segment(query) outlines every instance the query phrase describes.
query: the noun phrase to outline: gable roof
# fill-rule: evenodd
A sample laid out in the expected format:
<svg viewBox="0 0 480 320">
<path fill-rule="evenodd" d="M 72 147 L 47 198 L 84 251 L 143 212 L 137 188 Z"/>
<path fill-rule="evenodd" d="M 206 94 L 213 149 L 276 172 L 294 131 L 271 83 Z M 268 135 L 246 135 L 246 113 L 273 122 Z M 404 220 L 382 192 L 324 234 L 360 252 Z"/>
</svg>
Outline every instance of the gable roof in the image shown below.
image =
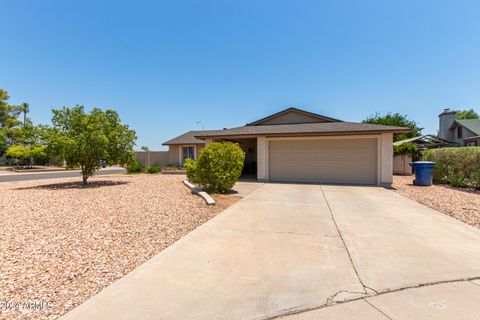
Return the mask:
<svg viewBox="0 0 480 320">
<path fill-rule="evenodd" d="M 464 127 L 469 130 L 478 135 L 480 135 L 480 119 L 467 119 L 463 120 L 455 120 L 452 124 L 450 128 L 451 129 L 455 129 L 456 127 L 460 125 L 463 127 Z"/>
<path fill-rule="evenodd" d="M 172 139 L 161 144 L 164 145 L 169 145 L 190 144 L 204 144 L 205 142 L 194 137 L 197 135 L 199 135 L 203 133 L 208 133 L 217 130 L 204 130 L 202 131 L 189 131 Z"/>
<path fill-rule="evenodd" d="M 364 123 L 340 122 L 324 122 L 322 123 L 281 124 L 279 125 L 249 125 L 228 129 L 205 132 L 195 135 L 196 138 L 202 139 L 212 137 L 254 136 L 258 135 L 277 136 L 319 135 L 350 134 L 362 134 L 388 132 L 397 133 L 405 133 L 412 130 L 408 128 Z"/>
<path fill-rule="evenodd" d="M 267 125 L 266 122 L 273 119 L 280 117 L 289 113 L 296 113 L 310 118 L 317 119 L 319 123 L 320 122 L 340 122 L 341 120 L 336 119 L 328 117 L 314 113 L 299 109 L 294 107 L 290 107 L 281 111 L 260 119 L 250 123 L 246 124 L 248 126 Z M 316 121 L 311 121 L 308 123 L 314 122 L 318 122 Z M 288 124 L 292 124 L 294 123 L 290 123 Z"/>
</svg>

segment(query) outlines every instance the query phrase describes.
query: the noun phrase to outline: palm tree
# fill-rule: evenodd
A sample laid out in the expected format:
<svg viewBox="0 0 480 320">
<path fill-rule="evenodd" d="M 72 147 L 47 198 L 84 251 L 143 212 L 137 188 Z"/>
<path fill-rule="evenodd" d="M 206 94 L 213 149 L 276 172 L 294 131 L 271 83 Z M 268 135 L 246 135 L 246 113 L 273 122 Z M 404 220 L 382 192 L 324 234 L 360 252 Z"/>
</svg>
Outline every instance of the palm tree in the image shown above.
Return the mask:
<svg viewBox="0 0 480 320">
<path fill-rule="evenodd" d="M 22 107 L 22 111 L 24 114 L 24 126 L 26 126 L 26 116 L 28 112 L 29 114 L 29 105 L 28 103 L 24 103 L 20 106 Z"/>
</svg>

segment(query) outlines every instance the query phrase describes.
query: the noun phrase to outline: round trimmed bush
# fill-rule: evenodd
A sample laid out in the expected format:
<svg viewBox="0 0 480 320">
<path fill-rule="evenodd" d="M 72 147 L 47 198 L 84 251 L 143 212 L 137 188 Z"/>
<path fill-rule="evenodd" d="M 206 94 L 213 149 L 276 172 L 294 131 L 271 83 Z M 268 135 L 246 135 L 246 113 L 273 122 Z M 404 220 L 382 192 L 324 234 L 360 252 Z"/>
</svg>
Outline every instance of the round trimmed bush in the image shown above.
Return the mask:
<svg viewBox="0 0 480 320">
<path fill-rule="evenodd" d="M 244 162 L 245 154 L 237 143 L 227 142 L 213 142 L 202 150 L 196 163 L 195 178 L 200 186 L 207 191 L 217 193 L 228 193 L 240 177 Z"/>
</svg>

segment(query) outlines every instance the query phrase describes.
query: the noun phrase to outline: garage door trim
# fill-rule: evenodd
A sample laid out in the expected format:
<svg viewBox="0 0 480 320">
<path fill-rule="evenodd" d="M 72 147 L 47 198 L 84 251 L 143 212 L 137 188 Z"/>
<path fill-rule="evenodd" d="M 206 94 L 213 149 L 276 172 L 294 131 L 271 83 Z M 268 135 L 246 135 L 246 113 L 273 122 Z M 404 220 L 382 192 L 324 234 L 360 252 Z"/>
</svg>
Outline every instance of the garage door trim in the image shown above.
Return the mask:
<svg viewBox="0 0 480 320">
<path fill-rule="evenodd" d="M 317 140 L 341 140 L 364 139 L 376 139 L 376 178 L 377 185 L 381 185 L 382 164 L 381 153 L 382 155 L 381 135 L 347 135 L 337 136 L 334 135 L 330 136 L 319 136 L 285 137 L 266 137 L 266 160 L 265 158 L 267 164 L 266 169 L 266 177 L 267 181 L 270 180 L 270 141 L 276 141 L 287 140 L 294 141 Z"/>
</svg>

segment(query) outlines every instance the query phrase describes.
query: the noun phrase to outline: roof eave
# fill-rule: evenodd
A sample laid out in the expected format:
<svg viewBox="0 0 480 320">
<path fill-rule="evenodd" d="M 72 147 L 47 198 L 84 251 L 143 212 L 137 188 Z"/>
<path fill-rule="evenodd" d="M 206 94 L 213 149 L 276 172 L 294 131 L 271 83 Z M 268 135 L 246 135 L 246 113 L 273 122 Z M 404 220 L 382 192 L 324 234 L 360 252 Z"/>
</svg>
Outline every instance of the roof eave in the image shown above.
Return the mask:
<svg viewBox="0 0 480 320">
<path fill-rule="evenodd" d="M 273 137 L 280 137 L 303 136 L 322 136 L 345 135 L 366 135 L 371 134 L 392 133 L 396 134 L 403 133 L 407 133 L 411 131 L 411 129 L 393 129 L 391 130 L 374 130 L 352 131 L 346 131 L 324 132 L 306 132 L 284 133 L 263 133 L 239 134 L 231 133 L 233 134 L 219 135 L 195 136 L 195 138 L 204 140 L 210 138 L 222 138 L 245 137 L 254 137 L 258 136 Z"/>
<path fill-rule="evenodd" d="M 197 144 L 201 144 L 205 143 L 203 141 L 197 142 L 167 142 L 169 141 L 162 143 L 163 146 L 176 145 L 190 145 Z"/>
</svg>

